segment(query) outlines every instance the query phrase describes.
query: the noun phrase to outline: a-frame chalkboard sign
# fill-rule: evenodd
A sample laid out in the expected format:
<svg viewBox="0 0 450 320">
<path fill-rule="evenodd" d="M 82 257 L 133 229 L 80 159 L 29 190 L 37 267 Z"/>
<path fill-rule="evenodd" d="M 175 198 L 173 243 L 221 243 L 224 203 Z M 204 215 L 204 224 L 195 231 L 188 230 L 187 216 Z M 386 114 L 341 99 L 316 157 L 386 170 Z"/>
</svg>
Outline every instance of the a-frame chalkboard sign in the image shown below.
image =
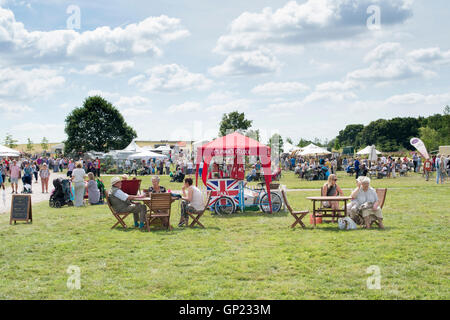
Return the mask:
<svg viewBox="0 0 450 320">
<path fill-rule="evenodd" d="M 13 220 L 15 225 L 17 221 L 25 221 L 28 223 L 32 223 L 32 206 L 31 195 L 12 195 L 11 205 L 10 224 L 12 224 Z"/>
</svg>

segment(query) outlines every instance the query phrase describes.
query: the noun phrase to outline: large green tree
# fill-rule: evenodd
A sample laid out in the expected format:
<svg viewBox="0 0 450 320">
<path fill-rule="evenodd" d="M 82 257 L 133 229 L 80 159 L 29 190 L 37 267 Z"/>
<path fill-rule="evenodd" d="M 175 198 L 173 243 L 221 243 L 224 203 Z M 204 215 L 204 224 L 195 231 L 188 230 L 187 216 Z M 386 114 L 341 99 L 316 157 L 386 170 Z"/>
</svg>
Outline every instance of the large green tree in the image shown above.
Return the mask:
<svg viewBox="0 0 450 320">
<path fill-rule="evenodd" d="M 92 151 L 107 152 L 111 150 L 123 149 L 137 136 L 135 130 L 128 125 L 117 108 L 100 96 L 93 96 L 85 99 L 83 106 L 75 109 L 68 115 L 65 121 L 66 123 L 65 131 L 67 135 L 67 139 L 65 142 L 65 148 L 66 152 L 83 152 Z"/>
<path fill-rule="evenodd" d="M 223 115 L 220 125 L 219 136 L 225 136 L 231 132 L 238 131 L 244 132 L 251 127 L 253 121 L 245 119 L 245 114 L 237 111 L 233 111 L 233 112 Z"/>
<path fill-rule="evenodd" d="M 427 127 L 421 127 L 419 130 L 420 134 L 420 138 L 424 143 L 428 151 L 433 151 L 438 150 L 439 146 L 439 139 L 440 141 L 439 133 L 435 130 L 431 128 Z"/>
<path fill-rule="evenodd" d="M 364 125 L 360 124 L 350 124 L 352 125 L 347 125 L 345 129 L 340 131 L 338 136 L 336 138 L 338 142 L 338 146 L 339 145 L 343 147 L 348 146 L 352 146 L 359 147 L 358 142 L 359 135 L 362 131 L 364 129 Z"/>
<path fill-rule="evenodd" d="M 260 140 L 260 133 L 259 129 L 255 129 L 257 130 L 248 130 L 245 135 L 248 137 L 249 137 L 259 142 Z"/>
</svg>

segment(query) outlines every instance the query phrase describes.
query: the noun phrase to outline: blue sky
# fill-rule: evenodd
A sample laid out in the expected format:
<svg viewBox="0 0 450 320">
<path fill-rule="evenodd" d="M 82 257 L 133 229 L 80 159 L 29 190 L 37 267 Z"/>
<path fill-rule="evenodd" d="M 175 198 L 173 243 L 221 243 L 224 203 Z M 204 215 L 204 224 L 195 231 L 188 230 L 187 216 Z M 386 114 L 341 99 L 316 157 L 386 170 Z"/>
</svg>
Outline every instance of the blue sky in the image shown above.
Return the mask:
<svg viewBox="0 0 450 320">
<path fill-rule="evenodd" d="M 100 94 L 120 109 L 128 123 L 136 129 L 139 139 L 165 139 L 198 140 L 216 135 L 222 114 L 236 110 L 243 111 L 253 122 L 253 128 L 261 130 L 264 140 L 274 132 L 293 139 L 332 139 L 348 124 L 359 123 L 367 124 L 375 119 L 402 116 L 426 116 L 442 111 L 444 105 L 450 104 L 450 47 L 447 32 L 450 28 L 450 13 L 448 1 L 390 0 L 226 1 L 116 1 L 0 0 L 0 139 L 10 133 L 22 143 L 29 137 L 39 143 L 43 136 L 54 142 L 65 140 L 64 118 L 89 95 Z M 68 8 L 72 4 L 80 9 L 80 29 L 68 30 Z M 369 19 L 378 9 L 380 20 Z"/>
</svg>

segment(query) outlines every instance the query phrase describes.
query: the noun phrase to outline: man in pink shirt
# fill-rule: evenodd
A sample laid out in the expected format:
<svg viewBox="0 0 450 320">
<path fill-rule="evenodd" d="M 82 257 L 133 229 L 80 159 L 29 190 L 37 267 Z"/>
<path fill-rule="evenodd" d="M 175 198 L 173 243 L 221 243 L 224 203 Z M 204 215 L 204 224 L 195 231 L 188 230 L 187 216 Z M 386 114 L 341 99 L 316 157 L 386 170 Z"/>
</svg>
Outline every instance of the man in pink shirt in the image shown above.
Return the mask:
<svg viewBox="0 0 450 320">
<path fill-rule="evenodd" d="M 12 193 L 16 192 L 15 193 L 17 194 L 18 185 L 18 181 L 20 177 L 21 173 L 21 170 L 17 163 L 15 159 L 12 164 L 11 166 L 10 164 L 10 177 L 11 179 Z"/>
</svg>

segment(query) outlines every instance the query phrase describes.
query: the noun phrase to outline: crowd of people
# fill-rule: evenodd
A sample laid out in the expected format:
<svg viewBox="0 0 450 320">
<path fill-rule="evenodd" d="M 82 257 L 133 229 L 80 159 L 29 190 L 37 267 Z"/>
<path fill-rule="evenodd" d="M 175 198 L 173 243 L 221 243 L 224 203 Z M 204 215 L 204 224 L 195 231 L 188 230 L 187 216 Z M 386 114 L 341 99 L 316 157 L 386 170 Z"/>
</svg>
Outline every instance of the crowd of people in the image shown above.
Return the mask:
<svg viewBox="0 0 450 320">
<path fill-rule="evenodd" d="M 281 159 L 281 166 L 286 171 L 292 171 L 302 179 L 317 180 L 324 180 L 328 178 L 330 174 L 335 174 L 339 170 L 343 170 L 352 175 L 357 179 L 361 176 L 365 176 L 381 178 L 393 178 L 406 175 L 410 172 L 422 173 L 427 181 L 433 172 L 436 172 L 436 181 L 442 183 L 450 176 L 450 155 L 444 156 L 439 154 L 433 156 L 428 160 L 421 157 L 418 153 L 414 152 L 411 158 L 403 157 L 381 156 L 375 161 L 370 161 L 366 158 L 356 157 L 322 157 L 318 158 L 314 157 L 290 156 L 286 156 Z M 252 170 L 250 175 L 255 176 L 254 170 Z"/>
</svg>

